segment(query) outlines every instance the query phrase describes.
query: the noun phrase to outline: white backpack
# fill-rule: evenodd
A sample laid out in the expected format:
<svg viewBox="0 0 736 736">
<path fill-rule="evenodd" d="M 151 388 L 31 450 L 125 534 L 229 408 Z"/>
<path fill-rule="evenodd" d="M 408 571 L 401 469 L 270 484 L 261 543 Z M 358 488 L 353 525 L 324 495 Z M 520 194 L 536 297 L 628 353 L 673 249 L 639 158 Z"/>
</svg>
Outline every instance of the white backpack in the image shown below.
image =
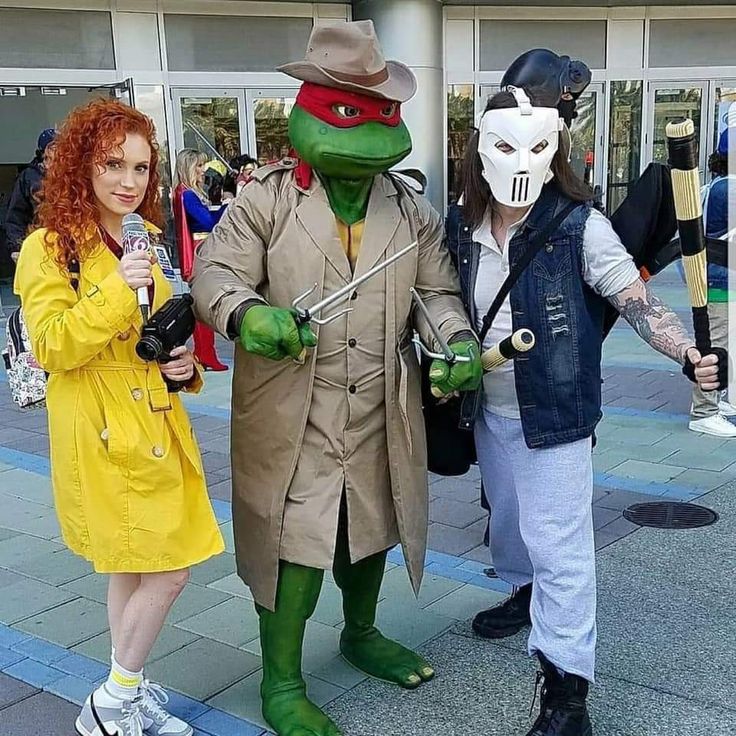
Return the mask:
<svg viewBox="0 0 736 736">
<path fill-rule="evenodd" d="M 27 331 L 21 308 L 17 308 L 13 311 L 8 319 L 6 327 L 6 347 L 3 351 L 3 357 L 8 377 L 8 381 L 13 401 L 22 409 L 44 406 L 45 402 L 47 377 L 45 371 L 41 368 L 32 354 Z"/>
<path fill-rule="evenodd" d="M 47 374 L 34 358 L 21 306 L 10 314 L 6 327 L 6 347 L 2 352 L 12 399 L 21 409 L 27 409 L 45 406 Z M 77 262 L 73 261 L 69 266 L 72 288 L 76 291 L 78 287 L 79 267 Z"/>
</svg>

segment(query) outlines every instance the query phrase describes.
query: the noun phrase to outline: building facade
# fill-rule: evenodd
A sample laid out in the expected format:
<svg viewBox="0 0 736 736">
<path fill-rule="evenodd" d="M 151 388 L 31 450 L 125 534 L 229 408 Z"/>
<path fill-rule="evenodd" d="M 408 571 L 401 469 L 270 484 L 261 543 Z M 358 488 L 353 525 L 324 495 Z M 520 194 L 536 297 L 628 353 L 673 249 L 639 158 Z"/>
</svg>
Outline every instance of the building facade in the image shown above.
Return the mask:
<svg viewBox="0 0 736 736">
<path fill-rule="evenodd" d="M 181 147 L 214 148 L 226 159 L 246 152 L 265 162 L 288 152 L 286 122 L 299 83 L 273 70 L 280 63 L 302 57 L 313 24 L 372 17 L 388 57 L 409 63 L 419 78 L 419 93 L 404 109 L 416 148 L 404 165 L 420 168 L 428 177 L 428 196 L 440 209 L 456 196 L 460 164 L 468 135 L 510 61 L 528 48 L 547 47 L 585 61 L 593 71 L 593 82 L 579 104 L 579 115 L 573 126 L 573 165 L 593 184 L 601 187 L 609 210 L 614 209 L 648 161 L 665 159 L 664 127 L 669 119 L 685 115 L 694 118 L 700 134 L 700 167 L 705 180 L 707 160 L 736 93 L 736 5 L 579 6 L 471 5 L 435 0 L 356 0 L 352 3 L 262 2 L 239 0 L 0 0 L 0 197 L 9 191 L 19 166 L 31 159 L 39 130 L 59 123 L 69 109 L 94 94 L 109 94 L 130 102 L 154 118 L 164 156 L 165 179 L 170 182 L 170 162 Z"/>
</svg>

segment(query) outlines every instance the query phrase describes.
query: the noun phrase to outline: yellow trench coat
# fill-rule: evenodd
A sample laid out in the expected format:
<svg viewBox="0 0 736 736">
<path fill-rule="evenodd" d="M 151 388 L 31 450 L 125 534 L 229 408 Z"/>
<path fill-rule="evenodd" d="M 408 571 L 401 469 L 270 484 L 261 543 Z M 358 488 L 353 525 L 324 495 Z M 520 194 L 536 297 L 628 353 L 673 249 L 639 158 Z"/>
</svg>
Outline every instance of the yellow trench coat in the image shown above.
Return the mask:
<svg viewBox="0 0 736 736">
<path fill-rule="evenodd" d="M 274 362 L 237 349 L 233 385 L 231 449 L 233 469 L 233 512 L 238 571 L 261 606 L 274 607 L 280 552 L 292 562 L 323 567 L 326 554 L 333 550 L 341 491 L 334 479 L 344 472 L 348 504 L 350 553 L 353 562 L 401 538 L 412 584 L 417 589 L 421 580 L 426 546 L 428 505 L 425 432 L 421 409 L 419 366 L 411 338 L 415 326 L 428 346 L 435 344 L 427 325 L 413 309 L 409 286 L 419 290 L 445 338 L 470 329 L 459 295 L 458 279 L 443 244 L 443 221 L 424 198 L 401 188 L 384 175 L 374 178 L 355 272 L 356 276 L 416 239 L 419 247 L 388 268 L 385 273 L 359 288 L 352 315 L 318 329 L 320 343 L 301 367 L 290 360 Z M 225 335 L 231 314 L 244 300 L 257 299 L 282 307 L 317 282 L 310 304 L 351 279 L 350 268 L 325 191 L 316 176 L 306 190 L 293 179 L 293 162 L 284 161 L 258 170 L 196 254 L 192 290 L 198 315 Z M 374 462 L 387 472 L 366 473 L 367 458 L 361 447 L 375 448 Z M 369 386 L 378 385 L 378 376 L 382 386 L 377 405 Z M 347 337 L 357 337 L 357 349 L 345 352 Z M 340 376 L 334 359 L 344 360 L 346 373 Z M 366 326 L 347 335 L 345 325 Z M 372 345 L 369 352 L 360 352 L 366 340 Z M 383 433 L 383 447 L 377 448 L 379 432 Z M 370 477 L 377 481 L 371 496 Z M 384 327 L 379 336 L 373 323 Z"/>
<path fill-rule="evenodd" d="M 62 273 L 45 248 L 43 229 L 25 239 L 17 266 L 15 289 L 20 297 L 34 357 L 49 374 L 47 393 L 51 469 L 55 506 L 65 542 L 71 550 L 92 562 L 96 571 L 104 573 L 146 573 L 183 569 L 221 552 L 225 547 L 207 495 L 200 453 L 184 407 L 176 394 L 169 394 L 157 364 L 146 364 L 134 352 L 142 324 L 136 296 L 117 273 L 118 260 L 94 233 L 98 245 L 80 265 L 79 287 L 75 294 L 68 274 Z M 159 267 L 154 267 L 155 297 L 152 312 L 171 297 L 171 288 Z M 202 383 L 199 375 L 189 390 L 198 391 Z"/>
</svg>

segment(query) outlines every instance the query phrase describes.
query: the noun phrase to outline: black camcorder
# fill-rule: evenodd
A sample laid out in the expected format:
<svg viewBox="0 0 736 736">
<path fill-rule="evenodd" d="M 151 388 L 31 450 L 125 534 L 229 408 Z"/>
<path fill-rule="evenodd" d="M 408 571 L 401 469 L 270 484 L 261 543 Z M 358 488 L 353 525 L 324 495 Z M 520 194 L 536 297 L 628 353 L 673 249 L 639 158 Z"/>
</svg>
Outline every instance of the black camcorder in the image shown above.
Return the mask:
<svg viewBox="0 0 736 736">
<path fill-rule="evenodd" d="M 170 360 L 170 354 L 173 349 L 186 344 L 187 340 L 193 335 L 195 324 L 195 316 L 192 308 L 193 300 L 189 293 L 170 298 L 159 310 L 154 313 L 143 327 L 141 337 L 136 346 L 136 354 L 143 360 L 149 362 L 157 361 L 163 363 Z"/>
</svg>

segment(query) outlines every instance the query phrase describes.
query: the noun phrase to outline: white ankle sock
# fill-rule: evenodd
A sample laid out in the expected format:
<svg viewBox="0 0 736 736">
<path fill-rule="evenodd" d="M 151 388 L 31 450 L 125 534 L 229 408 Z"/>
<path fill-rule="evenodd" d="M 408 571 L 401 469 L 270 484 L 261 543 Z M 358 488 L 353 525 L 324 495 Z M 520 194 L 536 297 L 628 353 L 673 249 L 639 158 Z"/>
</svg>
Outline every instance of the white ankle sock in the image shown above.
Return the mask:
<svg viewBox="0 0 736 736">
<path fill-rule="evenodd" d="M 104 686 L 108 693 L 119 700 L 133 700 L 138 693 L 140 685 L 143 679 L 143 671 L 133 672 L 124 668 L 118 663 L 113 655 L 111 658 L 112 666 L 109 676 Z"/>
</svg>

